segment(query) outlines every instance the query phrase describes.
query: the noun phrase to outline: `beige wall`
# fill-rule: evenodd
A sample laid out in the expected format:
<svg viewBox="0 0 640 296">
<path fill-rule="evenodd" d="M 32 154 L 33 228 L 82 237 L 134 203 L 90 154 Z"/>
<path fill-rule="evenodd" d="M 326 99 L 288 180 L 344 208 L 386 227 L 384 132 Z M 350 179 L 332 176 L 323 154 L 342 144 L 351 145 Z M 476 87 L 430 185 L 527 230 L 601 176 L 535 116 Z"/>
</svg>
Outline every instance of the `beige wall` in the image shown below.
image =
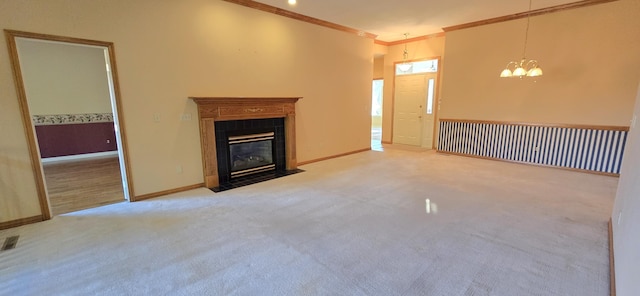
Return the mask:
<svg viewBox="0 0 640 296">
<path fill-rule="evenodd" d="M 376 43 L 374 45 L 373 51 L 374 49 L 374 54 L 376 57 L 379 56 L 383 56 L 387 54 L 388 52 L 388 46 Z"/>
<path fill-rule="evenodd" d="M 104 51 L 102 48 L 47 42 L 42 42 L 21 38 L 16 41 L 31 115 L 65 114 L 112 113 L 108 84 L 108 78 L 106 74 Z"/>
<path fill-rule="evenodd" d="M 631 127 L 624 156 L 619 183 L 612 216 L 614 239 L 614 247 L 616 279 L 616 290 L 618 296 L 636 295 L 640 288 L 638 277 L 640 273 L 640 254 L 637 249 L 640 244 L 640 192 L 640 157 L 640 122 L 636 122 L 640 116 L 640 86 L 635 101 L 634 113 L 636 120 L 635 126 Z"/>
<path fill-rule="evenodd" d="M 373 69 L 373 79 L 378 79 L 383 78 L 384 74 L 384 56 L 379 56 L 374 58 Z"/>
<path fill-rule="evenodd" d="M 395 75 L 394 66 L 395 63 L 402 62 L 405 45 L 400 43 L 399 45 L 388 46 L 388 52 L 384 59 L 384 80 L 385 82 L 383 102 L 383 116 L 382 141 L 389 143 L 392 141 L 392 124 L 394 85 L 394 79 Z M 444 65 L 445 45 L 445 37 L 436 37 L 408 43 L 407 48 L 409 55 L 408 60 L 418 60 L 438 57 L 442 57 L 440 66 Z M 439 82 L 441 86 L 442 81 Z"/>
<path fill-rule="evenodd" d="M 120 82 L 124 124 L 127 134 L 135 196 L 203 182 L 198 121 L 180 121 L 181 113 L 190 113 L 197 117 L 196 104 L 187 100 L 187 96 L 303 96 L 296 107 L 298 160 L 302 162 L 370 147 L 370 112 L 373 40 L 297 21 L 222 1 L 196 0 L 175 1 L 79 0 L 24 1 L 0 0 L 0 28 L 10 29 L 114 42 Z M 36 215 L 40 213 L 17 99 L 9 63 L 0 63 L 0 137 L 13 140 L 0 142 L 0 222 Z M 0 61 L 8 61 L 5 40 L 0 41 Z M 161 122 L 153 122 L 153 113 L 161 114 Z M 176 173 L 178 164 L 183 167 L 183 173 Z"/>
<path fill-rule="evenodd" d="M 537 79 L 512 79 L 498 78 L 508 61 L 521 59 L 526 23 L 526 19 L 505 22 L 449 32 L 446 36 L 446 50 L 447 60 L 444 65 L 441 112 L 439 118 L 490 120 L 627 126 L 631 115 L 637 82 L 640 77 L 640 0 L 622 0 L 613 2 L 531 17 L 527 57 L 539 60 L 545 75 Z"/>
</svg>

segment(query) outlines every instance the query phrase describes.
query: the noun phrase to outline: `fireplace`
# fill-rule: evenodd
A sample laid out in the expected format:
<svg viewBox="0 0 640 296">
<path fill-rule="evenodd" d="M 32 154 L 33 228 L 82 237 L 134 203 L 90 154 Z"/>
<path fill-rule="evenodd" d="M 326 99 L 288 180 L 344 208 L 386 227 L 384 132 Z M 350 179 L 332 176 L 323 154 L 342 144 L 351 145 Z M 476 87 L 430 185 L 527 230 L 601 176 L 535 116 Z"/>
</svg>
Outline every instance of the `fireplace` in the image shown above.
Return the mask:
<svg viewBox="0 0 640 296">
<path fill-rule="evenodd" d="M 279 177 L 299 171 L 297 167 L 295 140 L 295 104 L 300 97 L 265 97 L 249 98 L 227 97 L 190 97 L 198 106 L 198 110 L 203 161 L 203 171 L 205 187 L 222 190 L 237 187 L 233 184 L 244 183 L 250 178 L 254 180 L 260 179 L 267 175 Z"/>
<path fill-rule="evenodd" d="M 284 118 L 270 118 L 268 119 L 255 119 L 224 121 L 219 121 L 215 123 L 217 161 L 219 182 L 222 187 L 239 179 L 254 175 L 268 172 L 281 173 L 286 171 L 286 158 L 284 124 Z"/>
</svg>

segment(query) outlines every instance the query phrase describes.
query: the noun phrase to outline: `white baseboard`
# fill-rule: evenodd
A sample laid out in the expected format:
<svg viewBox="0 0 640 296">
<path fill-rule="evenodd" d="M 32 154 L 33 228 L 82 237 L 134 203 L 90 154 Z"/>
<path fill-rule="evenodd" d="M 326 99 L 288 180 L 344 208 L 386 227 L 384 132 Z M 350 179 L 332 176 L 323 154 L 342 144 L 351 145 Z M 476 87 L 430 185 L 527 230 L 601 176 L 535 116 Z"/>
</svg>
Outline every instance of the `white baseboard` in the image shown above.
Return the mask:
<svg viewBox="0 0 640 296">
<path fill-rule="evenodd" d="M 59 162 L 72 161 L 88 159 L 106 158 L 111 157 L 118 157 L 118 151 L 106 151 L 108 152 L 103 152 L 83 154 L 66 156 L 55 157 L 43 158 L 41 159 L 42 163 L 50 163 Z"/>
</svg>

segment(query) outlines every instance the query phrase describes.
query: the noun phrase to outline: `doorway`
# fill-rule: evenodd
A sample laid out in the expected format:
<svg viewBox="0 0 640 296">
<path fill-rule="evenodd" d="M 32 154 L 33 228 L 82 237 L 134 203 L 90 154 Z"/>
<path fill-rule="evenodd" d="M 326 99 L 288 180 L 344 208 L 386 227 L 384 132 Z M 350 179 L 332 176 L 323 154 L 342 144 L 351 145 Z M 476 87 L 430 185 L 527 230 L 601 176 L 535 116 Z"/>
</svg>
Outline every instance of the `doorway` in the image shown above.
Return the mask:
<svg viewBox="0 0 640 296">
<path fill-rule="evenodd" d="M 372 109 L 371 130 L 371 146 L 372 150 L 382 151 L 382 115 L 383 97 L 384 79 L 374 79 L 372 85 Z"/>
<path fill-rule="evenodd" d="M 437 109 L 435 105 L 439 58 L 411 62 L 407 63 L 410 67 L 400 67 L 399 63 L 396 66 L 394 82 L 394 89 L 393 134 L 392 139 L 394 144 L 401 144 L 415 146 L 430 149 L 434 147 L 435 124 Z"/>
<path fill-rule="evenodd" d="M 119 92 L 112 43 L 16 31 L 5 30 L 11 55 L 18 94 L 36 178 L 43 219 L 48 219 L 52 216 L 97 206 L 130 200 L 131 192 L 128 183 L 128 165 L 125 142 L 120 115 Z"/>
</svg>

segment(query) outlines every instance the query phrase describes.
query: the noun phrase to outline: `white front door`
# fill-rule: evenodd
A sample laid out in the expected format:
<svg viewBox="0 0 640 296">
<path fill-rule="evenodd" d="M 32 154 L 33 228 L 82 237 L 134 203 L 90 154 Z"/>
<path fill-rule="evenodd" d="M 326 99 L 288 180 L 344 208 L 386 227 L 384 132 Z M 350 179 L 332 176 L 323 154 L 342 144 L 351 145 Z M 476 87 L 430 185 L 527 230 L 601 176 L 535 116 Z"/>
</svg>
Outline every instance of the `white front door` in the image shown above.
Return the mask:
<svg viewBox="0 0 640 296">
<path fill-rule="evenodd" d="M 426 79 L 424 74 L 418 74 L 416 75 L 404 75 L 395 77 L 394 111 L 393 130 L 393 143 L 420 146 L 422 145 L 422 136 L 423 124 L 422 122 L 423 108 L 426 96 Z"/>
</svg>

